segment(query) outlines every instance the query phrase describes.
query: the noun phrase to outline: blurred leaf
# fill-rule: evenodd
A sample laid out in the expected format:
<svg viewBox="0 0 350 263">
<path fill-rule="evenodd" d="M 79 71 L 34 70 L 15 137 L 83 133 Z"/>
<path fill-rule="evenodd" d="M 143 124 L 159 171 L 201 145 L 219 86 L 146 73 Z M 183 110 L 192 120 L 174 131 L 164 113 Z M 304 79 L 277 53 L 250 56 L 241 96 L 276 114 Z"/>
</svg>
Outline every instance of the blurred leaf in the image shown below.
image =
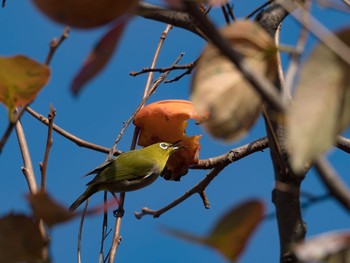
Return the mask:
<svg viewBox="0 0 350 263">
<path fill-rule="evenodd" d="M 226 58 L 218 49 L 209 43 L 204 50 L 199 60 L 192 82 L 191 99 L 198 113 L 209 112 L 209 120 L 202 124 L 211 135 L 217 138 L 231 141 L 242 138 L 252 126 L 255 122 L 261 110 L 262 102 L 260 96 L 231 61 Z M 275 58 L 275 54 L 276 48 L 272 39 L 257 23 L 246 21 L 238 21 L 231 25 L 225 27 L 220 31 L 223 36 L 231 42 L 233 48 L 244 56 L 244 63 L 246 63 L 272 81 L 275 79 L 277 68 Z"/>
<path fill-rule="evenodd" d="M 253 232 L 262 219 L 264 211 L 264 204 L 259 200 L 252 200 L 242 203 L 238 206 L 231 209 L 220 219 L 208 236 L 202 237 L 190 234 L 182 231 L 166 228 L 165 229 L 168 233 L 185 240 L 206 245 L 217 250 L 219 252 L 229 260 L 234 262 L 240 256 Z"/>
<path fill-rule="evenodd" d="M 138 0 L 98 0 L 100 1 L 92 0 L 83 0 L 85 1 L 77 0 L 32 0 L 33 3 L 46 15 L 55 21 L 65 25 L 81 28 L 89 28 L 104 25 L 116 19 L 127 12 L 131 12 L 132 8 L 136 7 Z"/>
<path fill-rule="evenodd" d="M 34 223 L 32 219 L 24 215 L 9 215 L 4 217 L 0 218 L 0 263 L 6 263 L 25 262 L 43 259 L 43 249 L 47 246 L 47 242 L 43 238 L 40 233 L 38 226 Z"/>
<path fill-rule="evenodd" d="M 200 147 L 199 140 L 201 136 L 196 136 L 188 137 L 185 131 L 188 119 L 194 119 L 198 122 L 201 122 L 207 118 L 206 114 L 197 114 L 192 104 L 192 102 L 184 100 L 165 100 L 161 101 L 158 101 L 145 106 L 138 112 L 134 119 L 134 125 L 140 128 L 140 133 L 138 143 L 141 146 L 147 146 L 162 141 L 169 142 L 182 141 L 182 145 L 186 147 L 172 154 L 168 161 L 164 179 L 179 180 L 181 176 L 187 173 L 189 166 L 198 162 L 198 159 Z"/>
<path fill-rule="evenodd" d="M 34 214 L 36 218 L 40 218 L 50 227 L 56 224 L 64 222 L 74 218 L 76 214 L 70 212 L 64 207 L 56 202 L 45 192 L 39 192 L 35 194 L 28 195 L 28 199 L 31 205 Z"/>
<path fill-rule="evenodd" d="M 350 124 L 350 67 L 326 46 L 320 42 L 314 49 L 305 63 L 302 68 L 299 82 L 297 86 L 295 101 L 288 115 L 287 124 L 287 141 L 291 148 L 291 163 L 294 170 L 299 171 L 304 168 L 306 162 L 315 160 L 318 156 L 334 144 L 337 135 Z M 348 45 L 350 45 L 350 30 L 349 28 L 335 34 Z"/>
<path fill-rule="evenodd" d="M 294 250 L 297 257 L 300 261 L 313 262 L 319 262 L 340 263 L 349 262 L 350 258 L 350 232 L 331 232 L 329 233 L 321 234 L 308 240 L 295 245 Z"/>
<path fill-rule="evenodd" d="M 83 66 L 75 77 L 71 86 L 71 90 L 75 96 L 82 90 L 83 86 L 103 69 L 106 65 L 112 56 L 124 29 L 128 21 L 127 19 L 122 19 L 112 27 L 99 41 L 92 52 L 90 53 Z"/>
<path fill-rule="evenodd" d="M 16 55 L 18 56 L 6 57 L 0 57 L 0 101 L 6 105 L 9 111 L 11 121 L 14 108 L 18 106 L 23 106 L 35 99 L 38 93 L 47 83 L 50 77 L 50 70 L 48 66 L 39 63 L 23 55 Z"/>
</svg>

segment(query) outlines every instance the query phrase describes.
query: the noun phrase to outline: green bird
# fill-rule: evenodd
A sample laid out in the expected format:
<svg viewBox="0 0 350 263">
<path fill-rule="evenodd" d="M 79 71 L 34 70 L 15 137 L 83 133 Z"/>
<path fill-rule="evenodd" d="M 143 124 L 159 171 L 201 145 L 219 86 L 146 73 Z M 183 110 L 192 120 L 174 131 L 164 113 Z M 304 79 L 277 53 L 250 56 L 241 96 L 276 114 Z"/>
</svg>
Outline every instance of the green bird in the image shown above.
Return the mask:
<svg viewBox="0 0 350 263">
<path fill-rule="evenodd" d="M 105 190 L 113 193 L 116 192 L 125 192 L 137 190 L 146 186 L 155 181 L 162 172 L 171 154 L 181 148 L 179 141 L 172 144 L 164 142 L 156 143 L 147 147 L 123 153 L 112 160 L 101 165 L 86 175 L 94 174 L 97 173 L 93 180 L 87 184 L 87 188 L 82 195 L 77 198 L 68 209 L 72 212 L 88 198 L 99 191 Z"/>
</svg>

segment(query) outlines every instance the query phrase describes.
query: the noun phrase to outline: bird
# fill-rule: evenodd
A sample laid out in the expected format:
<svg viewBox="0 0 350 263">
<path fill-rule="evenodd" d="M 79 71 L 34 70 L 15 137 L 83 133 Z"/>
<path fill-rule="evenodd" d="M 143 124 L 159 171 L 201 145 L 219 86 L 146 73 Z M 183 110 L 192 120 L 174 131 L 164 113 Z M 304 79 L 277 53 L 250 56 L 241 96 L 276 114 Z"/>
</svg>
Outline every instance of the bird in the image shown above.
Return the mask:
<svg viewBox="0 0 350 263">
<path fill-rule="evenodd" d="M 70 213 L 71 212 L 75 211 L 84 201 L 97 192 L 105 190 L 113 193 L 134 191 L 142 188 L 154 182 L 163 171 L 170 156 L 176 151 L 183 147 L 181 146 L 180 141 L 174 143 L 160 142 L 143 148 L 126 152 L 121 154 L 115 158 L 102 164 L 84 176 L 92 174 L 97 174 L 87 185 L 86 189 L 72 204 L 69 208 Z"/>
</svg>

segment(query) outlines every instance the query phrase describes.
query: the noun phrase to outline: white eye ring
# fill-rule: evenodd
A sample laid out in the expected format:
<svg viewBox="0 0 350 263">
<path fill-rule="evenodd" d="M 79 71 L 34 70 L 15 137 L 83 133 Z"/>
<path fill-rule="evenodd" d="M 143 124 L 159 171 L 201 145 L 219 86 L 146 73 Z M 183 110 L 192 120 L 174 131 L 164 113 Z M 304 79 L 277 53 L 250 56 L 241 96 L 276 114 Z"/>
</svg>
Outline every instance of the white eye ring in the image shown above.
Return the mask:
<svg viewBox="0 0 350 263">
<path fill-rule="evenodd" d="M 160 148 L 161 148 L 165 150 L 168 149 L 168 144 L 166 143 L 161 143 L 159 144 Z"/>
</svg>

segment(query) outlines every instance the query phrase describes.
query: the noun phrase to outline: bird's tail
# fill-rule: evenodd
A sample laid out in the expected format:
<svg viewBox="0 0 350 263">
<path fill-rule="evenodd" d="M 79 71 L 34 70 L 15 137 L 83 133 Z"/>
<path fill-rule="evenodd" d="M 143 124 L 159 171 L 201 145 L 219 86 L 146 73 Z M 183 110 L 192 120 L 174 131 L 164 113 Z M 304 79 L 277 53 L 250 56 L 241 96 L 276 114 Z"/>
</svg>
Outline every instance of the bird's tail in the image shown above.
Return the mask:
<svg viewBox="0 0 350 263">
<path fill-rule="evenodd" d="M 72 212 L 76 210 L 81 204 L 93 194 L 93 192 L 92 192 L 90 187 L 88 187 L 83 194 L 78 197 L 72 204 L 69 208 L 69 211 Z"/>
</svg>

